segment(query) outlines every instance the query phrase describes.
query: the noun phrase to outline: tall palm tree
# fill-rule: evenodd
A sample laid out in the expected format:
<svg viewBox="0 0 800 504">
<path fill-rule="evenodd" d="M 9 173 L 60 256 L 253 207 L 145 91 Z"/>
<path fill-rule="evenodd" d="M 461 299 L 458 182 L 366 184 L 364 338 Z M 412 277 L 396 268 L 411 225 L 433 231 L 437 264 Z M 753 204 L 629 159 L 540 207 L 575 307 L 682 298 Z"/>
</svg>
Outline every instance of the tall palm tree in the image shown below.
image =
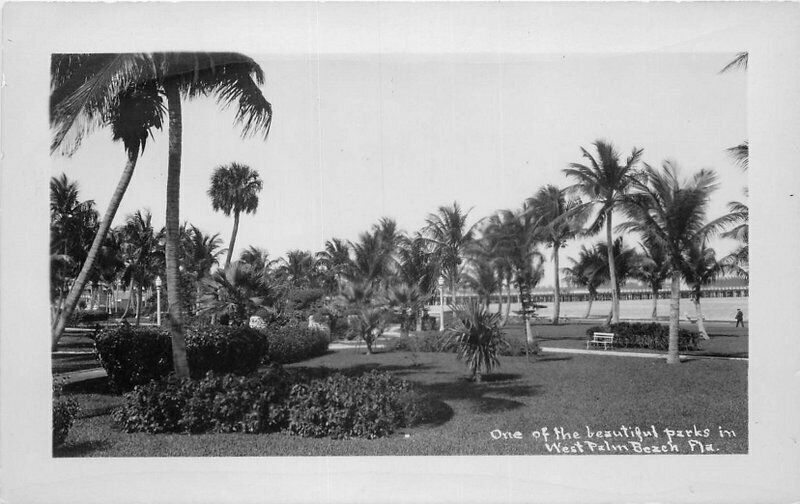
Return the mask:
<svg viewBox="0 0 800 504">
<path fill-rule="evenodd" d="M 671 292 L 669 342 L 667 363 L 680 363 L 678 352 L 678 328 L 680 313 L 680 283 L 685 264 L 685 254 L 691 245 L 706 235 L 709 229 L 705 221 L 710 194 L 717 188 L 715 172 L 703 168 L 688 180 L 680 180 L 678 165 L 673 161 L 663 161 L 661 171 L 645 164 L 644 180 L 636 183 L 636 190 L 624 208 L 630 220 L 618 226 L 618 230 L 640 232 L 645 240 L 655 241 L 666 250 L 670 265 L 671 273 Z"/>
<path fill-rule="evenodd" d="M 475 238 L 475 230 L 479 222 L 474 223 L 470 226 L 466 225 L 470 211 L 464 212 L 456 201 L 450 206 L 440 206 L 436 213 L 432 213 L 427 217 L 424 232 L 427 238 L 431 243 L 438 258 L 442 271 L 450 286 L 452 304 L 456 305 L 456 289 L 461 277 L 463 269 L 463 263 L 466 251 Z"/>
<path fill-rule="evenodd" d="M 631 278 L 634 276 L 639 267 L 640 260 L 640 256 L 635 249 L 626 246 L 621 236 L 614 240 L 612 254 L 608 254 L 607 245 L 603 242 L 599 242 L 595 244 L 593 254 L 595 258 L 593 276 L 603 282 L 611 282 L 610 273 L 611 269 L 608 262 L 608 257 L 614 257 L 613 267 L 616 274 L 616 284 L 610 284 L 610 289 L 619 292 L 621 287 Z M 611 323 L 613 313 L 610 310 L 605 324 Z"/>
<path fill-rule="evenodd" d="M 552 253 L 554 269 L 554 309 L 552 323 L 555 325 L 559 323 L 560 311 L 560 283 L 559 250 L 570 240 L 574 239 L 579 231 L 580 225 L 573 210 L 580 205 L 580 200 L 566 200 L 565 191 L 553 185 L 547 185 L 539 190 L 529 201 L 528 205 L 532 212 L 540 221 L 542 236 L 547 246 L 553 249 Z"/>
<path fill-rule="evenodd" d="M 498 313 L 502 313 L 503 309 L 502 303 L 503 299 L 502 292 L 503 283 L 507 288 L 506 295 L 507 302 L 500 323 L 501 328 L 506 325 L 510 313 L 511 301 L 511 291 L 513 280 L 513 249 L 504 246 L 505 236 L 513 232 L 513 228 L 517 225 L 516 216 L 511 212 L 501 212 L 489 217 L 487 226 L 483 234 L 483 238 L 487 243 L 500 285 L 501 293 Z"/>
<path fill-rule="evenodd" d="M 249 214 L 256 212 L 258 205 L 258 194 L 263 187 L 263 183 L 258 173 L 246 165 L 234 162 L 227 165 L 217 167 L 212 174 L 208 194 L 211 199 L 212 207 L 215 211 L 222 211 L 226 217 L 234 214 L 234 223 L 225 264 L 225 268 L 230 264 L 235 246 L 235 242 L 239 224 L 239 217 L 242 212 Z"/>
<path fill-rule="evenodd" d="M 686 281 L 691 287 L 691 298 L 695 307 L 698 331 L 703 339 L 710 339 L 704 325 L 704 320 L 701 307 L 702 287 L 714 281 L 723 272 L 723 265 L 717 261 L 714 249 L 707 246 L 705 237 L 700 237 L 699 241 L 692 243 L 684 255 L 684 269 L 683 274 Z"/>
<path fill-rule="evenodd" d="M 167 166 L 166 255 L 167 288 L 170 313 L 170 329 L 174 366 L 177 376 L 188 377 L 189 371 L 183 332 L 183 317 L 179 281 L 179 211 L 182 144 L 182 125 L 181 96 L 189 98 L 214 95 L 223 107 L 234 105 L 236 109 L 236 122 L 241 125 L 243 136 L 260 132 L 266 140 L 272 120 L 272 107 L 258 88 L 264 81 L 263 71 L 251 58 L 237 53 L 134 53 L 120 54 L 66 55 L 54 62 L 52 74 L 57 75 L 56 84 L 60 86 L 83 73 L 83 81 L 69 88 L 61 87 L 63 97 L 55 100 L 51 92 L 51 110 L 54 101 L 59 105 L 56 116 L 60 117 L 54 141 L 55 146 L 61 145 L 69 132 L 78 140 L 98 118 L 98 110 L 112 108 L 107 105 L 129 87 L 151 89 L 166 97 L 169 123 L 169 153 Z"/>
<path fill-rule="evenodd" d="M 743 142 L 733 147 L 727 149 L 727 151 L 738 165 L 744 170 L 749 169 L 749 144 L 748 140 L 744 140 Z M 720 73 L 725 73 L 729 71 L 741 69 L 747 71 L 748 66 L 749 52 L 740 52 L 727 64 L 720 71 Z"/>
<path fill-rule="evenodd" d="M 577 208 L 586 211 L 593 210 L 598 213 L 588 228 L 590 232 L 597 233 L 605 223 L 607 252 L 611 254 L 613 250 L 612 218 L 614 209 L 624 202 L 626 195 L 631 188 L 636 177 L 636 166 L 644 150 L 634 148 L 624 163 L 620 163 L 620 155 L 611 143 L 599 139 L 594 143 L 597 153 L 596 158 L 585 149 L 581 148 L 583 155 L 588 161 L 588 165 L 572 163 L 563 172 L 576 182 L 569 189 L 585 197 L 589 201 Z M 617 283 L 613 257 L 609 255 L 612 302 L 612 323 L 619 323 L 619 293 L 616 287 Z"/>
<path fill-rule="evenodd" d="M 653 321 L 657 321 L 657 308 L 658 294 L 662 287 L 665 280 L 669 277 L 670 273 L 669 264 L 666 252 L 659 242 L 651 239 L 652 240 L 645 240 L 641 245 L 643 252 L 636 269 L 633 273 L 633 277 L 650 287 L 653 301 L 653 307 L 651 317 Z"/>
<path fill-rule="evenodd" d="M 490 302 L 491 296 L 501 288 L 501 282 L 496 273 L 496 269 L 485 246 L 470 254 L 469 268 L 464 277 L 464 282 L 468 288 L 477 294 L 479 300 L 485 307 L 488 311 Z"/>
<path fill-rule="evenodd" d="M 513 212 L 506 210 L 499 212 L 500 215 L 490 220 L 487 232 L 494 235 L 494 239 L 497 247 L 503 250 L 503 255 L 509 258 L 513 271 L 514 282 L 518 288 L 521 307 L 520 312 L 524 320 L 526 335 L 526 352 L 535 354 L 539 352 L 538 344 L 530 324 L 531 317 L 536 311 L 531 297 L 532 289 L 536 286 L 543 276 L 542 262 L 543 258 L 537 247 L 541 234 L 538 220 L 534 216 L 525 203 L 519 212 Z"/>
<path fill-rule="evenodd" d="M 424 305 L 431 296 L 436 288 L 440 268 L 436 256 L 432 252 L 429 242 L 418 232 L 413 235 L 403 237 L 398 248 L 398 268 L 397 275 L 404 283 L 418 287 L 423 297 L 423 301 L 416 315 L 416 330 L 421 332 L 422 326 Z"/>
</svg>

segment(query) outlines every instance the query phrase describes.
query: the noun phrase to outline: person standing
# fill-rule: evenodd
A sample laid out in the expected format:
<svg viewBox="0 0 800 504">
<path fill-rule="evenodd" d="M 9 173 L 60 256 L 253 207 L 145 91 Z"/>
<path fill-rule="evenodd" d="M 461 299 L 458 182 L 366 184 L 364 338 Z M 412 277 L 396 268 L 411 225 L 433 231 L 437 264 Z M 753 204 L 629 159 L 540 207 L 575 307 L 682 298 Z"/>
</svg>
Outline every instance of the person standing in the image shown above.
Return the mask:
<svg viewBox="0 0 800 504">
<path fill-rule="evenodd" d="M 737 329 L 741 323 L 742 328 L 743 326 L 744 328 L 743 316 L 743 312 L 738 307 L 737 311 L 735 316 L 736 324 Z"/>
</svg>

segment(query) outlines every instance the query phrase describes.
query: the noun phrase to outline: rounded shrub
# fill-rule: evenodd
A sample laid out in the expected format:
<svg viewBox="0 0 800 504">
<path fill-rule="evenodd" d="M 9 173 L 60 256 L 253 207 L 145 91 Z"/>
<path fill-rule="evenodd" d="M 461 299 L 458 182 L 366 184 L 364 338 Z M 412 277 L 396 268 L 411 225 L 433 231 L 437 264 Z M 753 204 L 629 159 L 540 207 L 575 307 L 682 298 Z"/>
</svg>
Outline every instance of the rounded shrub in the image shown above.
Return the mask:
<svg viewBox="0 0 800 504">
<path fill-rule="evenodd" d="M 293 381 L 292 376 L 277 366 L 273 366 L 260 374 L 247 377 L 209 372 L 202 379 L 178 379 L 173 375 L 139 386 L 125 395 L 125 404 L 114 413 L 114 420 L 127 432 L 172 433 L 229 432 L 271 432 L 283 428 L 287 421 L 286 401 L 289 395 Z"/>
<path fill-rule="evenodd" d="M 373 371 L 358 377 L 348 377 L 338 373 L 325 378 L 295 385 L 288 400 L 288 430 L 295 434 L 308 437 L 357 438 L 374 438 L 389 435 L 398 428 L 413 425 L 419 418 L 419 397 L 411 388 L 408 382 L 392 377 L 389 373 Z"/>
<path fill-rule="evenodd" d="M 195 326 L 187 326 L 185 331 L 187 356 L 193 378 L 203 376 L 209 371 L 214 371 L 218 373 L 232 373 L 243 375 L 251 373 L 258 369 L 265 351 L 266 342 L 257 330 L 245 326 L 233 327 L 204 324 Z"/>
<path fill-rule="evenodd" d="M 71 398 L 58 397 L 53 400 L 53 423 L 52 427 L 53 441 L 53 447 L 62 445 L 65 441 L 76 417 L 79 410 L 77 401 Z"/>
</svg>

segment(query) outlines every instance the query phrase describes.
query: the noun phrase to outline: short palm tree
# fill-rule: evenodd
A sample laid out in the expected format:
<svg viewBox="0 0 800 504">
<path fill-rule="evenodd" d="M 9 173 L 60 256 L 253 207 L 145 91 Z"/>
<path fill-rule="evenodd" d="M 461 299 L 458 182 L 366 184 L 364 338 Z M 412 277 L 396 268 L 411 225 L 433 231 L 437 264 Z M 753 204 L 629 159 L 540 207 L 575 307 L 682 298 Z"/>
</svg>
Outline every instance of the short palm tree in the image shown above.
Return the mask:
<svg viewBox="0 0 800 504">
<path fill-rule="evenodd" d="M 614 240 L 612 254 L 608 254 L 607 245 L 603 242 L 599 242 L 595 244 L 593 254 L 595 258 L 593 277 L 604 282 L 610 282 L 610 269 L 608 261 L 608 257 L 614 257 L 614 270 L 616 273 L 616 284 L 611 284 L 610 289 L 619 292 L 621 287 L 631 278 L 633 278 L 639 267 L 640 260 L 640 256 L 635 249 L 626 246 L 621 236 Z M 610 310 L 605 324 L 611 323 L 613 313 Z"/>
<path fill-rule="evenodd" d="M 563 172 L 576 182 L 569 189 L 589 200 L 578 208 L 585 211 L 596 210 L 596 216 L 589 226 L 589 232 L 597 233 L 605 223 L 606 231 L 606 244 L 608 253 L 611 254 L 613 250 L 612 218 L 614 209 L 619 207 L 632 187 L 637 174 L 636 167 L 644 150 L 635 148 L 623 164 L 620 160 L 620 155 L 609 141 L 598 140 L 594 143 L 597 153 L 597 158 L 582 147 L 583 157 L 588 160 L 588 165 L 572 163 Z M 613 257 L 609 255 L 611 289 L 612 299 L 612 323 L 619 323 L 619 295 Z"/>
<path fill-rule="evenodd" d="M 212 207 L 215 211 L 222 211 L 225 216 L 234 215 L 234 223 L 225 264 L 225 268 L 230 264 L 234 252 L 236 237 L 238 231 L 240 214 L 243 212 L 247 214 L 255 213 L 258 206 L 258 194 L 264 185 L 258 173 L 247 165 L 234 162 L 227 165 L 217 167 L 212 174 L 208 194 L 211 199 Z"/>
<path fill-rule="evenodd" d="M 401 282 L 390 286 L 387 290 L 387 298 L 389 306 L 400 318 L 401 322 L 400 330 L 402 336 L 407 336 L 411 327 L 424 303 L 426 296 L 418 285 Z"/>
<path fill-rule="evenodd" d="M 598 288 L 602 285 L 605 280 L 600 273 L 603 263 L 607 261 L 607 257 L 600 256 L 596 247 L 588 248 L 584 245 L 582 245 L 577 259 L 569 258 L 571 266 L 562 270 L 565 275 L 568 282 L 574 286 L 585 287 L 588 292 L 588 303 L 586 312 L 584 318 L 589 318 L 591 311 L 592 305 L 598 294 Z"/>
<path fill-rule="evenodd" d="M 233 325 L 247 325 L 249 317 L 259 309 L 268 306 L 270 297 L 261 280 L 259 272 L 255 271 L 250 265 L 239 262 L 235 262 L 224 269 L 218 269 L 202 282 L 202 294 L 200 298 L 201 313 L 212 315 L 216 317 L 227 315 Z"/>
<path fill-rule="evenodd" d="M 723 271 L 723 265 L 717 261 L 714 249 L 707 246 L 705 237 L 701 237 L 698 241 L 692 244 L 684 254 L 684 267 L 683 274 L 686 281 L 691 287 L 691 298 L 695 308 L 698 331 L 703 339 L 710 339 L 704 325 L 704 318 L 701 307 L 702 287 L 709 284 L 719 277 Z"/>
<path fill-rule="evenodd" d="M 707 234 L 709 229 L 705 221 L 710 194 L 717 188 L 715 172 L 703 168 L 688 180 L 679 180 L 679 167 L 672 161 L 664 161 L 661 170 L 645 165 L 644 180 L 636 183 L 636 190 L 623 209 L 631 220 L 620 225 L 617 230 L 638 232 L 647 240 L 655 241 L 666 250 L 671 272 L 671 292 L 669 342 L 667 362 L 671 364 L 680 362 L 678 352 L 678 328 L 680 313 L 680 284 L 685 265 L 685 254 L 691 246 Z"/>
<path fill-rule="evenodd" d="M 657 307 L 658 295 L 664 283 L 670 274 L 669 264 L 666 252 L 657 240 L 646 240 L 641 244 L 643 251 L 637 267 L 633 273 L 633 277 L 647 285 L 651 290 L 653 305 L 651 317 L 653 321 L 657 321 Z"/>
<path fill-rule="evenodd" d="M 455 307 L 454 326 L 448 330 L 450 337 L 454 339 L 458 346 L 457 359 L 464 361 L 467 367 L 471 372 L 471 379 L 481 383 L 483 375 L 491 372 L 494 368 L 499 367 L 498 350 L 503 341 L 500 326 L 500 314 L 491 312 L 484 306 L 476 302 L 466 304 Z"/>
<path fill-rule="evenodd" d="M 560 314 L 560 283 L 559 250 L 570 240 L 574 239 L 580 230 L 579 214 L 573 211 L 580 205 L 580 200 L 566 200 L 565 191 L 553 185 L 543 187 L 529 200 L 528 205 L 534 216 L 540 220 L 541 231 L 543 241 L 547 246 L 552 248 L 552 253 L 554 269 L 554 307 L 552 323 L 558 325 Z"/>
</svg>

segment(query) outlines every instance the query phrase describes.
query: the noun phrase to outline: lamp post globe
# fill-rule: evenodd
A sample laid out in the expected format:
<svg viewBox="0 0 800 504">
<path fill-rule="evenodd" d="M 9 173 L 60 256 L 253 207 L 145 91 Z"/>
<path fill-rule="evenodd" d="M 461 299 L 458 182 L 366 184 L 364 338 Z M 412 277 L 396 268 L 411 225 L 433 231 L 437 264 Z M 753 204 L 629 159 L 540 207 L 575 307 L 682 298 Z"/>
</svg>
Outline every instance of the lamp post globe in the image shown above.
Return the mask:
<svg viewBox="0 0 800 504">
<path fill-rule="evenodd" d="M 156 291 L 157 297 L 157 324 L 160 328 L 161 324 L 161 296 L 162 280 L 160 276 L 157 276 L 155 280 Z"/>
</svg>

